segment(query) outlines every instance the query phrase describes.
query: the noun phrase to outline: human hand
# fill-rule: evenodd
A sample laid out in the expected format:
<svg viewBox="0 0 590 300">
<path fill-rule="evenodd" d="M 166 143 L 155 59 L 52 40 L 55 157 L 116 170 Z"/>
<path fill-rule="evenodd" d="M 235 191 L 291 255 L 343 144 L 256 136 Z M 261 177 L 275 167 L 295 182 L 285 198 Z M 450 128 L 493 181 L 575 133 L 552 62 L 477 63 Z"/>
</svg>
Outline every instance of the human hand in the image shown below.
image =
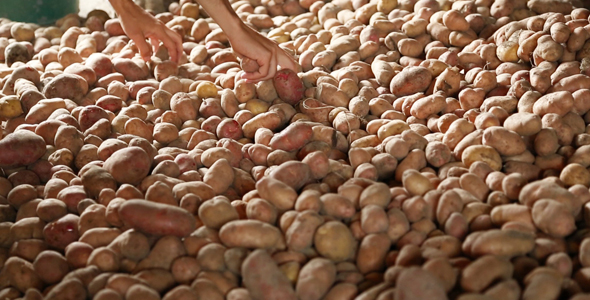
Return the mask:
<svg viewBox="0 0 590 300">
<path fill-rule="evenodd" d="M 151 58 L 152 54 L 157 51 L 161 41 L 168 50 L 171 61 L 178 62 L 183 52 L 182 37 L 172 30 L 159 20 L 130 0 L 109 0 L 119 15 L 122 27 L 125 32 L 135 43 L 143 59 L 147 61 Z M 145 40 L 149 39 L 151 46 Z"/>
<path fill-rule="evenodd" d="M 257 64 L 259 68 L 244 69 L 245 73 L 241 77 L 248 82 L 253 82 L 262 81 L 273 78 L 279 66 L 282 69 L 290 69 L 296 72 L 300 71 L 301 68 L 294 58 L 281 48 L 273 41 L 265 37 L 246 25 L 244 23 L 242 31 L 233 33 L 226 33 L 232 45 L 233 51 L 244 60 L 250 60 L 249 65 Z"/>
</svg>

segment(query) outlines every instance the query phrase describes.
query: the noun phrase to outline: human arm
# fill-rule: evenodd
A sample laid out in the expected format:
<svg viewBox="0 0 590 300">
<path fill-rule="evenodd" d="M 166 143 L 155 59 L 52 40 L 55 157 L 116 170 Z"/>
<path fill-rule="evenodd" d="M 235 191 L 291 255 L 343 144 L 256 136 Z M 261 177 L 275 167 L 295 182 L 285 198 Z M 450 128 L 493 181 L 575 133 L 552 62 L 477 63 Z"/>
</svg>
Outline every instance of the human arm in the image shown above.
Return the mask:
<svg viewBox="0 0 590 300">
<path fill-rule="evenodd" d="M 117 13 L 124 31 L 136 44 L 141 55 L 144 60 L 149 60 L 153 53 L 152 48 L 156 51 L 161 41 L 167 49 L 172 61 L 178 62 L 183 52 L 182 37 L 161 22 L 131 0 L 109 0 L 112 6 Z M 150 40 L 151 46 L 146 42 L 146 38 Z"/>
<path fill-rule="evenodd" d="M 235 53 L 242 58 L 247 58 L 256 62 L 259 66 L 258 71 L 244 73 L 241 78 L 254 82 L 273 78 L 277 70 L 277 66 L 293 70 L 297 72 L 299 68 L 298 63 L 294 60 L 292 56 L 279 47 L 275 42 L 270 40 L 242 22 L 231 6 L 228 0 L 197 0 L 203 8 L 213 19 L 225 33 L 229 40 Z"/>
</svg>

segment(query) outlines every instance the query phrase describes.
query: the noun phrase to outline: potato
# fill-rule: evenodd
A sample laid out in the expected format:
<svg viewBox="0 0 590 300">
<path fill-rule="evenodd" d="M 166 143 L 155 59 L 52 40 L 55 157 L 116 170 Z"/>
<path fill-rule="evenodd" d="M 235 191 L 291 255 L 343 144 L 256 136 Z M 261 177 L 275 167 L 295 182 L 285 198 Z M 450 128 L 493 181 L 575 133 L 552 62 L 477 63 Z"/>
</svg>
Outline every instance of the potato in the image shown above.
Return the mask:
<svg viewBox="0 0 590 300">
<path fill-rule="evenodd" d="M 275 249 L 285 249 L 285 241 L 279 230 L 273 226 L 257 220 L 234 220 L 236 221 L 231 221 L 222 226 L 219 233 L 219 237 L 223 244 L 229 247 L 262 248 Z"/>
<path fill-rule="evenodd" d="M 59 98 L 70 99 L 74 101 L 80 101 L 83 97 L 88 91 L 88 84 L 84 78 L 78 75 L 72 74 L 61 74 L 56 76 L 48 83 L 44 86 L 43 93 L 46 98 Z"/>
<path fill-rule="evenodd" d="M 241 271 L 243 278 L 244 284 L 254 299 L 278 298 L 283 299 L 298 299 L 288 279 L 281 271 L 268 253 L 261 249 L 257 249 L 247 256 L 242 265 Z"/>
<path fill-rule="evenodd" d="M 474 162 L 479 161 L 486 163 L 493 169 L 497 171 L 501 169 L 502 160 L 499 153 L 493 148 L 489 146 L 481 145 L 474 145 L 466 148 L 463 152 L 461 160 L 467 166 L 471 166 Z"/>
<path fill-rule="evenodd" d="M 152 248 L 148 256 L 143 259 L 135 266 L 134 270 L 139 271 L 143 270 L 156 269 L 169 270 L 172 263 L 176 258 L 186 255 L 186 251 L 179 237 L 170 235 L 166 235 L 159 239 Z"/>
<path fill-rule="evenodd" d="M 26 46 L 22 43 L 16 43 L 11 43 L 6 46 L 3 54 L 5 63 L 10 67 L 16 62 L 21 62 L 26 63 L 32 58 Z"/>
<path fill-rule="evenodd" d="M 432 79 L 432 75 L 429 70 L 423 67 L 409 67 L 411 68 L 406 68 L 401 72 L 394 76 L 392 80 L 391 79 L 390 89 L 393 94 L 399 97 L 404 96 L 415 94 L 415 93 L 425 91 L 428 87 Z"/>
<path fill-rule="evenodd" d="M 526 146 L 518 134 L 509 130 L 500 127 L 494 126 L 496 127 L 490 127 L 484 130 L 482 140 L 482 145 L 493 147 L 500 155 L 509 156 L 518 155 L 522 153 L 526 150 Z"/>
<path fill-rule="evenodd" d="M 11 285 L 23 293 L 30 288 L 41 290 L 43 286 L 43 282 L 35 272 L 33 264 L 21 258 L 15 256 L 6 260 L 3 272 L 8 272 L 6 273 L 11 275 L 8 279 Z"/>
<path fill-rule="evenodd" d="M 402 289 L 396 289 L 395 294 L 395 299 L 442 299 L 446 298 L 444 288 L 441 281 L 430 272 L 417 267 L 411 267 L 402 271 L 397 278 L 396 283 L 397 286 L 402 286 L 407 287 Z"/>
<path fill-rule="evenodd" d="M 279 211 L 286 211 L 293 208 L 295 204 L 297 197 L 297 193 L 292 187 L 285 183 L 279 180 L 268 177 L 260 180 L 256 183 L 256 188 L 261 197 L 267 200 L 273 204 Z"/>
<path fill-rule="evenodd" d="M 209 168 L 203 179 L 205 183 L 212 187 L 213 191 L 217 194 L 223 194 L 229 187 L 233 183 L 234 179 L 234 173 L 232 168 L 230 164 L 227 160 L 223 159 L 219 159 L 214 163 Z"/>
<path fill-rule="evenodd" d="M 383 263 L 387 254 L 387 250 L 390 246 L 391 242 L 388 235 L 385 233 L 371 233 L 363 238 L 359 246 L 357 257 L 357 265 L 359 270 L 363 275 L 373 271 L 380 271 L 383 267 Z"/>
<path fill-rule="evenodd" d="M 314 236 L 314 244 L 319 254 L 335 262 L 339 262 L 344 261 L 352 257 L 354 254 L 356 246 L 356 242 L 353 237 L 349 229 L 342 223 L 338 221 L 331 221 L 325 223 L 318 228 Z"/>
<path fill-rule="evenodd" d="M 542 231 L 552 236 L 560 237 L 568 235 L 576 229 L 573 216 L 567 206 L 554 200 L 544 199 L 540 199 L 535 202 L 532 209 L 533 220 L 536 226 Z"/>
<path fill-rule="evenodd" d="M 115 152 L 105 161 L 103 166 L 113 177 L 116 181 L 120 183 L 139 184 L 148 174 L 151 164 L 150 159 L 145 151 L 142 148 L 135 146 L 124 148 Z"/>
<path fill-rule="evenodd" d="M 63 249 L 71 243 L 77 241 L 79 238 L 78 225 L 79 217 L 73 214 L 68 214 L 60 218 L 47 224 L 43 230 L 43 234 L 45 242 L 50 246 L 59 249 Z"/>
<path fill-rule="evenodd" d="M 467 266 L 462 273 L 461 285 L 466 291 L 475 292 L 480 292 L 488 286 L 491 282 L 498 280 L 506 280 L 512 278 L 513 266 L 507 260 L 493 256 L 482 256 Z"/>
<path fill-rule="evenodd" d="M 297 297 L 307 299 L 321 299 L 328 291 L 336 279 L 336 265 L 331 261 L 324 258 L 314 258 L 307 263 L 300 271 L 295 290 Z"/>
<path fill-rule="evenodd" d="M 534 248 L 534 237 L 532 234 L 511 230 L 504 230 L 492 229 L 479 233 L 481 234 L 473 233 L 467 236 L 464 248 L 467 247 L 471 254 L 477 257 L 488 254 L 499 255 L 507 257 L 513 257 L 528 253 Z M 506 247 L 498 248 L 493 246 L 500 242 Z"/>
<path fill-rule="evenodd" d="M 128 200 L 121 205 L 118 211 L 119 216 L 124 223 L 129 226 L 136 229 L 150 234 L 159 235 L 163 235 L 186 236 L 191 233 L 196 229 L 196 223 L 194 217 L 183 209 L 167 205 L 149 201 L 133 200 Z M 144 220 L 150 220 L 148 223 Z"/>
<path fill-rule="evenodd" d="M 23 110 L 20 102 L 18 97 L 14 96 L 5 96 L 7 97 L 0 98 L 0 117 L 6 118 L 7 119 L 16 117 L 22 114 Z"/>
<path fill-rule="evenodd" d="M 303 98 L 304 91 L 304 87 L 302 82 L 299 78 L 295 72 L 289 69 L 283 69 L 276 73 L 273 79 L 273 83 L 279 97 L 288 104 L 295 105 Z"/>
<path fill-rule="evenodd" d="M 269 177 L 276 179 L 285 183 L 289 186 L 295 190 L 301 189 L 311 178 L 311 168 L 304 163 L 296 161 L 289 161 L 275 168 L 270 172 Z"/>
<path fill-rule="evenodd" d="M 113 68 L 124 76 L 126 80 L 130 81 L 134 81 L 147 79 L 149 74 L 149 70 L 143 61 L 144 60 L 135 60 L 127 58 L 116 58 L 112 60 Z"/>
<path fill-rule="evenodd" d="M 48 284 L 52 284 L 60 282 L 70 269 L 67 262 L 65 257 L 57 251 L 49 250 L 45 250 L 38 255 L 33 263 L 33 266 L 40 279 L 44 282 Z"/>
<path fill-rule="evenodd" d="M 0 166 L 5 167 L 12 167 L 29 165 L 42 157 L 45 152 L 45 145 L 43 138 L 27 130 L 19 130 L 4 137 L 0 142 L 0 153 L 3 153 L 0 157 Z"/>
<path fill-rule="evenodd" d="M 313 133 L 310 125 L 303 122 L 297 122 L 292 124 L 283 130 L 278 134 L 273 136 L 269 144 L 270 147 L 274 149 L 278 149 L 290 152 L 298 150 L 302 147 L 310 140 Z"/>
</svg>

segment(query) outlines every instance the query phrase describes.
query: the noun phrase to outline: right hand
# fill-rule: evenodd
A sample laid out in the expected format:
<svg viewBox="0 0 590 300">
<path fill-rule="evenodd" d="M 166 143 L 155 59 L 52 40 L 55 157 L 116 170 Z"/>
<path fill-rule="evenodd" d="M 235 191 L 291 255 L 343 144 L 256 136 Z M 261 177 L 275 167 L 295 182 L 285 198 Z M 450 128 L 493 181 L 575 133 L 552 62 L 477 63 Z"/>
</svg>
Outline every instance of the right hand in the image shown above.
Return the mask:
<svg viewBox="0 0 590 300">
<path fill-rule="evenodd" d="M 241 32 L 226 33 L 232 45 L 233 50 L 237 55 L 243 59 L 249 59 L 257 63 L 259 67 L 258 70 L 251 72 L 245 72 L 241 77 L 248 82 L 254 82 L 267 80 L 273 78 L 277 70 L 277 66 L 283 69 L 290 69 L 298 73 L 301 68 L 295 59 L 284 50 L 279 47 L 277 43 L 265 37 L 247 25 L 243 24 Z"/>
</svg>

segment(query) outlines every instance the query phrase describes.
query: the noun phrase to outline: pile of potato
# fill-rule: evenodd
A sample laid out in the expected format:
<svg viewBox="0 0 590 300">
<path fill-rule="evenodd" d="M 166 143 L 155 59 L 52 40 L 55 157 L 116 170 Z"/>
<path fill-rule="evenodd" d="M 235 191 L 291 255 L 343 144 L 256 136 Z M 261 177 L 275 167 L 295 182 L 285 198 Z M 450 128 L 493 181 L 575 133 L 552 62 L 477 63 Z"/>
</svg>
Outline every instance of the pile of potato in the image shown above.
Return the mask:
<svg viewBox="0 0 590 300">
<path fill-rule="evenodd" d="M 178 65 L 170 60 L 164 46 L 146 63 L 123 31 L 119 20 L 95 10 L 85 20 L 71 14 L 48 27 L 0 19 L 0 258 L 0 299 L 104 300 L 279 299 L 440 300 L 590 299 L 590 11 L 586 1 L 546 0 L 235 0 L 231 5 L 245 22 L 277 43 L 299 61 L 303 72 L 280 70 L 274 79 L 253 84 L 240 79 L 243 63 L 232 51 L 226 36 L 194 1 L 182 0 L 155 16 L 184 37 L 184 55 Z"/>
</svg>

